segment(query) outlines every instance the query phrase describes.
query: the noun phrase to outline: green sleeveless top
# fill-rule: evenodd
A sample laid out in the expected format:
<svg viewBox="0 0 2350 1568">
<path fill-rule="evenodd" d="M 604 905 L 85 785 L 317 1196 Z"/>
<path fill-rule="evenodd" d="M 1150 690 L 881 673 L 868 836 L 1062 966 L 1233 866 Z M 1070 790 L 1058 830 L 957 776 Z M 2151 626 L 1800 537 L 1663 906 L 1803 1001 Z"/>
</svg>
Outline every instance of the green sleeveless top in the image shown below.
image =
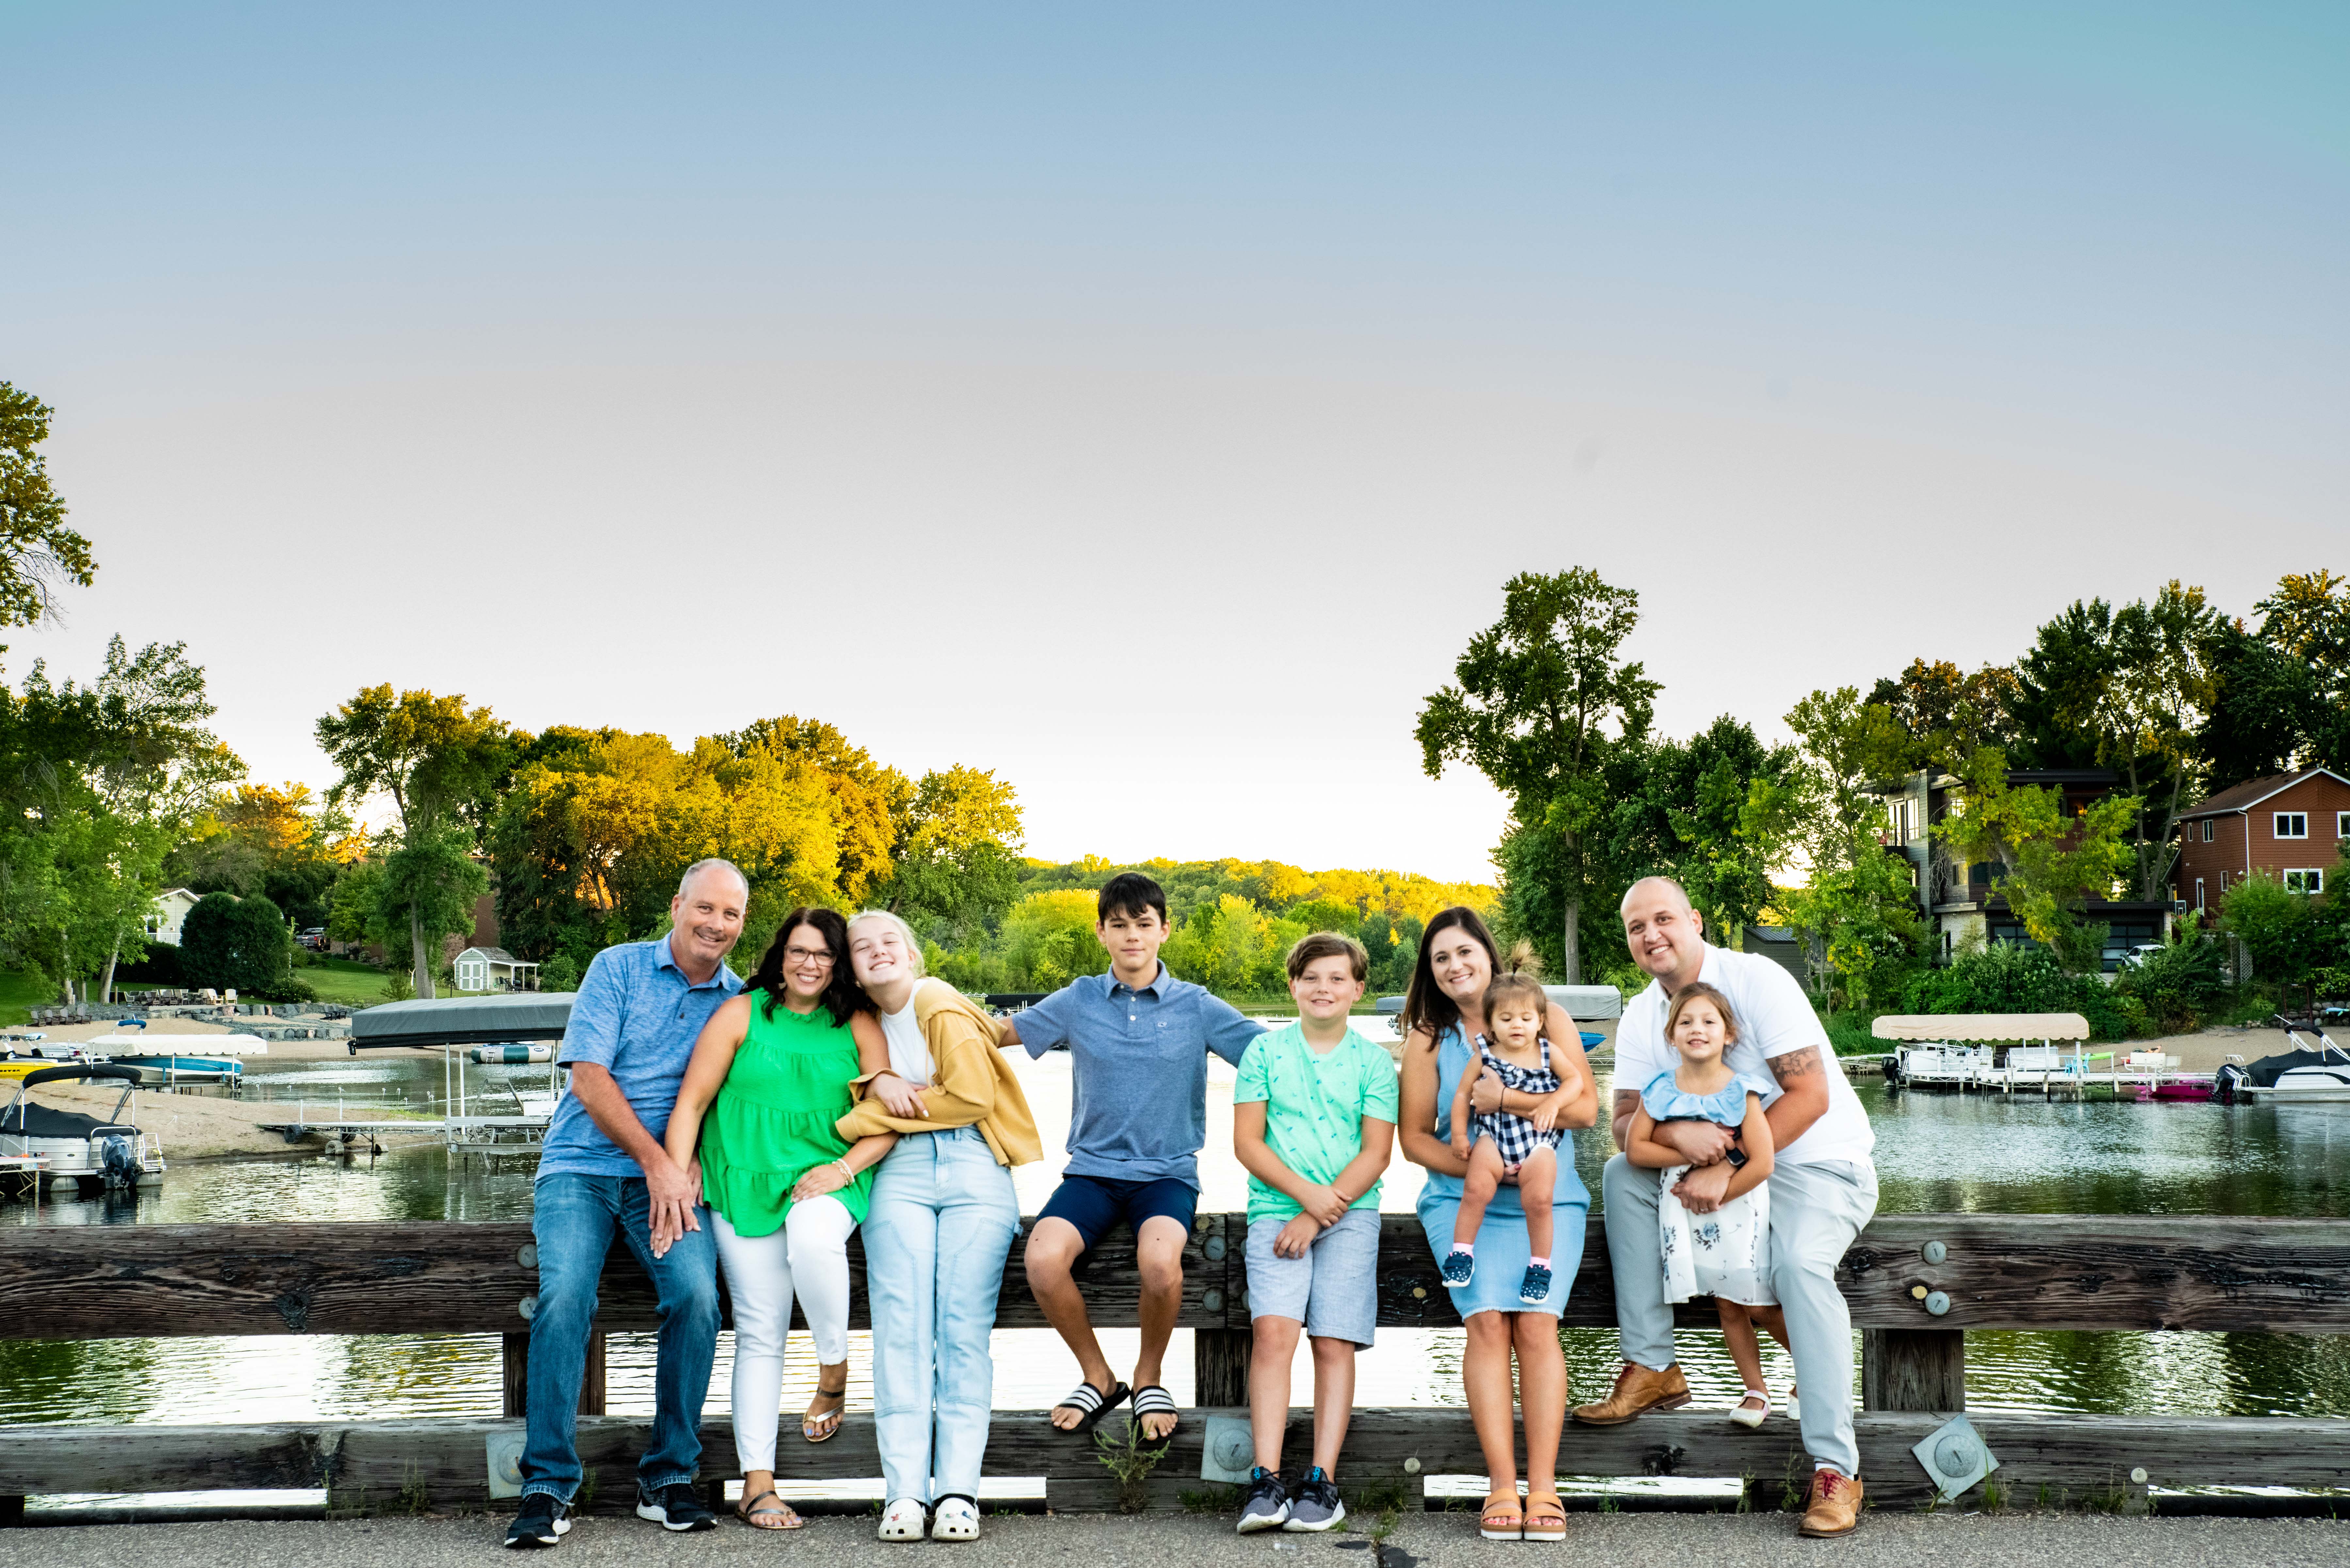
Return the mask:
<svg viewBox="0 0 2350 1568">
<path fill-rule="evenodd" d="M 806 1171 L 846 1154 L 849 1145 L 834 1131 L 834 1123 L 854 1107 L 852 1082 L 862 1070 L 851 1030 L 832 1024 L 830 1013 L 821 1006 L 805 1016 L 778 1002 L 769 1017 L 764 994 L 751 993 L 747 1033 L 704 1121 L 700 1142 L 705 1199 L 743 1237 L 769 1236 L 780 1228 L 791 1206 L 790 1190 Z M 866 1216 L 874 1173 L 868 1168 L 833 1194 L 860 1224 Z"/>
</svg>

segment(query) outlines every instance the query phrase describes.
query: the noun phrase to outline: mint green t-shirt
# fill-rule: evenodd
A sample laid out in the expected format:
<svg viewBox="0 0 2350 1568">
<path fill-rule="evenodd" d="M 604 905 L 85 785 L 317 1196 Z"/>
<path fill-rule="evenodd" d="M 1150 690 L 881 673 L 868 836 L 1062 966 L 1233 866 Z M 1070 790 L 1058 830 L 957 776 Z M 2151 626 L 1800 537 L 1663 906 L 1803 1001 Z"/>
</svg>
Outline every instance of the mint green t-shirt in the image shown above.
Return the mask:
<svg viewBox="0 0 2350 1568">
<path fill-rule="evenodd" d="M 1317 1054 L 1305 1040 L 1301 1025 L 1295 1023 L 1257 1037 L 1237 1067 L 1233 1103 L 1265 1102 L 1267 1147 L 1291 1171 L 1316 1184 L 1328 1185 L 1362 1149 L 1361 1122 L 1367 1116 L 1394 1124 L 1399 1115 L 1397 1066 L 1386 1051 L 1352 1030 L 1326 1054 Z M 1293 1218 L 1302 1210 L 1296 1202 L 1252 1174 L 1249 1183 L 1248 1220 Z M 1375 1181 L 1349 1208 L 1378 1210 L 1381 1184 Z"/>
</svg>

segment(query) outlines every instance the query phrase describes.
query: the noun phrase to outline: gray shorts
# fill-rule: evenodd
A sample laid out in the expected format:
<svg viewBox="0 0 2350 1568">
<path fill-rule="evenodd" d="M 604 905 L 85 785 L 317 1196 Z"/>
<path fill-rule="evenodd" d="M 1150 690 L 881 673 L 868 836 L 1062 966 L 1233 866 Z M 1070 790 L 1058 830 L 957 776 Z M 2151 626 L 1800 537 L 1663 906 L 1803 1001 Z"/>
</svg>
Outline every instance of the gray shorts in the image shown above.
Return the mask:
<svg viewBox="0 0 2350 1568">
<path fill-rule="evenodd" d="M 1338 1222 L 1322 1231 L 1303 1258 L 1276 1257 L 1274 1243 L 1287 1220 L 1269 1218 L 1250 1222 L 1245 1248 L 1251 1318 L 1271 1314 L 1300 1321 L 1310 1336 L 1341 1339 L 1367 1347 L 1373 1344 L 1378 1306 L 1377 1283 L 1381 1216 L 1374 1210 L 1349 1210 Z"/>
</svg>

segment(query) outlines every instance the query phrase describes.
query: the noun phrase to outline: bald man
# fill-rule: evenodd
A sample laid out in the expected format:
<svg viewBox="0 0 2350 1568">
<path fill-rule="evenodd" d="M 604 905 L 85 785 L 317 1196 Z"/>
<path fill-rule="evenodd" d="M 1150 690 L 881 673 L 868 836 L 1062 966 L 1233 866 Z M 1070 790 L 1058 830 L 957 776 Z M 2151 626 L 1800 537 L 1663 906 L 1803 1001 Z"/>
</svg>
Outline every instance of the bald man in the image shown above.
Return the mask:
<svg viewBox="0 0 2350 1568">
<path fill-rule="evenodd" d="M 1802 1437 L 1816 1466 L 1802 1534 L 1842 1536 L 1857 1523 L 1861 1490 L 1851 1408 L 1852 1358 L 1849 1311 L 1835 1281 L 1836 1265 L 1877 1208 L 1873 1132 L 1808 999 L 1792 975 L 1770 959 L 1721 949 L 1704 941 L 1702 916 L 1670 878 L 1651 877 L 1630 888 L 1620 909 L 1631 957 L 1653 980 L 1626 1008 L 1617 1036 L 1612 1111 L 1616 1142 L 1623 1147 L 1643 1089 L 1676 1064 L 1663 1028 L 1670 1000 L 1681 988 L 1701 980 L 1725 994 L 1736 1017 L 1737 1038 L 1727 1055 L 1734 1072 L 1777 1085 L 1765 1108 L 1775 1147 L 1769 1192 L 1773 1286 L 1783 1314 L 1799 1389 Z M 1604 1168 L 1603 1190 L 1624 1365 L 1609 1398 L 1573 1411 L 1584 1424 L 1609 1425 L 1689 1402 L 1688 1386 L 1674 1356 L 1672 1308 L 1665 1300 L 1658 1219 L 1660 1171 L 1633 1167 L 1620 1152 Z M 1742 1155 L 1731 1130 L 1711 1122 L 1677 1120 L 1659 1126 L 1655 1137 L 1677 1148 L 1691 1166 L 1674 1190 L 1684 1201 L 1717 1204 Z"/>
</svg>

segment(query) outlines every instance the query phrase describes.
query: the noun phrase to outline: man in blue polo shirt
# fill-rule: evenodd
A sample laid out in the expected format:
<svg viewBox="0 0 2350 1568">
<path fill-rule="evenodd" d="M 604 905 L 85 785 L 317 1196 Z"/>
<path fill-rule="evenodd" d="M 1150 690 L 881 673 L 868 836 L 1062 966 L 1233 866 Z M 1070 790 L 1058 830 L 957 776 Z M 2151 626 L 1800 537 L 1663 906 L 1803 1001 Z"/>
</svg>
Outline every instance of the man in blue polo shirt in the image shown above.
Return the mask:
<svg viewBox="0 0 2350 1568">
<path fill-rule="evenodd" d="M 560 1054 L 571 1079 L 549 1127 L 534 1188 L 534 1231 L 540 1278 L 530 1328 L 523 1501 L 504 1542 L 510 1548 L 554 1547 L 569 1527 L 568 1510 L 583 1474 L 575 1444 L 577 1413 L 601 1272 L 615 1235 L 623 1239 L 655 1284 L 659 1309 L 656 1411 L 650 1449 L 639 1461 L 636 1512 L 672 1532 L 711 1530 L 717 1521 L 695 1496 L 700 1417 L 710 1382 L 719 1321 L 713 1241 L 698 1219 L 700 1172 L 671 1161 L 661 1143 L 693 1046 L 712 1012 L 743 983 L 723 961 L 741 936 L 749 891 L 743 874 L 725 860 L 704 860 L 687 869 L 671 906 L 672 931 L 652 941 L 617 945 L 596 955 L 574 1002 Z"/>
<path fill-rule="evenodd" d="M 1139 1350 L 1130 1393 L 1144 1435 L 1156 1442 L 1177 1428 L 1177 1406 L 1160 1383 L 1162 1357 L 1180 1311 L 1181 1258 L 1199 1198 L 1196 1157 L 1205 1137 L 1206 1055 L 1210 1051 L 1236 1065 L 1263 1027 L 1199 986 L 1171 978 L 1157 956 L 1169 933 L 1165 894 L 1150 877 L 1130 872 L 1112 879 L 1098 895 L 1097 932 L 1112 961 L 1108 974 L 1080 978 L 1004 1023 L 1003 1044 L 1024 1046 L 1033 1057 L 1066 1044 L 1073 1064 L 1073 1111 L 1064 1181 L 1045 1206 L 1026 1242 L 1025 1265 L 1032 1294 L 1079 1361 L 1084 1381 L 1050 1413 L 1057 1428 L 1085 1433 L 1130 1392 L 1110 1371 L 1070 1271 L 1077 1259 L 1121 1219 L 1134 1231 L 1141 1287 Z"/>
</svg>

